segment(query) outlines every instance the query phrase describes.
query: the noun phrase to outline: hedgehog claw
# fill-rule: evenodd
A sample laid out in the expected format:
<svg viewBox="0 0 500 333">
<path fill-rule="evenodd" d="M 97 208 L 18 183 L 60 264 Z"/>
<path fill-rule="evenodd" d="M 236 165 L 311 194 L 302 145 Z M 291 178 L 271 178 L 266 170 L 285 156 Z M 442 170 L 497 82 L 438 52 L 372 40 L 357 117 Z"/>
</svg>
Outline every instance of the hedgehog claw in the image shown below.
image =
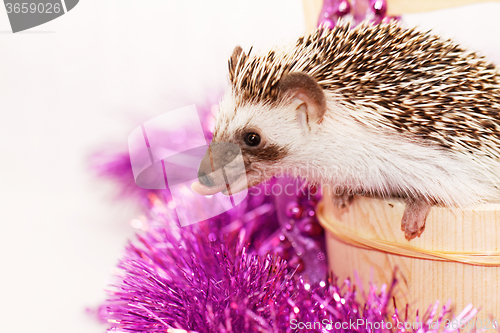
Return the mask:
<svg viewBox="0 0 500 333">
<path fill-rule="evenodd" d="M 425 228 L 426 219 L 431 207 L 429 203 L 424 200 L 407 199 L 405 209 L 401 223 L 401 230 L 405 232 L 405 239 L 410 240 L 421 235 Z"/>
</svg>

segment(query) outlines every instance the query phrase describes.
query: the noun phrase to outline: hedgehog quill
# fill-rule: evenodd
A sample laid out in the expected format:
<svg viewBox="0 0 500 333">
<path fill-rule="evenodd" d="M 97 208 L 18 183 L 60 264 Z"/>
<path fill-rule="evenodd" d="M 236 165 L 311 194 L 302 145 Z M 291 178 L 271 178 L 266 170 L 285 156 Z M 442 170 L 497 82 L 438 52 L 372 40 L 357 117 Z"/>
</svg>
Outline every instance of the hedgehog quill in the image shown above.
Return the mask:
<svg viewBox="0 0 500 333">
<path fill-rule="evenodd" d="M 199 167 L 198 181 L 192 188 L 200 194 L 213 194 L 225 189 L 224 182 L 218 181 L 211 175 L 215 159 L 228 166 L 235 155 L 226 148 L 217 148 L 217 143 L 232 143 L 241 149 L 247 180 L 233 183 L 232 193 L 257 184 L 285 169 L 295 176 L 301 175 L 311 182 L 333 185 L 344 190 L 335 197 L 335 203 L 341 206 L 349 203 L 353 192 L 361 189 L 365 195 L 381 197 L 397 197 L 405 200 L 406 206 L 402 219 L 402 228 L 408 241 L 423 232 L 427 215 L 433 205 L 463 208 L 470 205 L 497 200 L 500 196 L 500 76 L 495 66 L 476 53 L 467 51 L 452 41 L 442 39 L 430 33 L 404 28 L 393 22 L 379 25 L 360 25 L 353 29 L 344 24 L 331 29 L 321 27 L 311 34 L 298 39 L 295 45 L 260 52 L 250 49 L 247 54 L 237 46 L 229 60 L 230 86 L 221 102 L 211 146 Z"/>
</svg>

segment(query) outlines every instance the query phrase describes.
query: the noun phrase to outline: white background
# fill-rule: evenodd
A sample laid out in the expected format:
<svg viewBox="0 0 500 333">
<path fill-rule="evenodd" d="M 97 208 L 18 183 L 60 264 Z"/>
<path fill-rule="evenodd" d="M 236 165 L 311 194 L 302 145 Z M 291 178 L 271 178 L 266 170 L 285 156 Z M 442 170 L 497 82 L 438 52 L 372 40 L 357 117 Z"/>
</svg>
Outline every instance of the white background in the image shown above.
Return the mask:
<svg viewBox="0 0 500 333">
<path fill-rule="evenodd" d="M 104 292 L 125 244 L 134 231 L 129 222 L 138 212 L 133 201 L 113 201 L 113 185 L 97 181 L 88 170 L 87 162 L 89 154 L 114 142 L 124 150 L 129 132 L 141 122 L 175 108 L 203 100 L 206 95 L 220 92 L 226 84 L 227 58 L 235 45 L 248 46 L 255 42 L 265 46 L 283 40 L 292 40 L 303 31 L 302 3 L 298 0 L 206 1 L 82 0 L 72 11 L 56 20 L 22 33 L 12 34 L 5 11 L 0 8 L 0 332 L 103 332 L 105 328 L 84 312 L 86 307 L 95 307 L 106 297 Z M 485 54 L 500 64 L 500 4 L 485 4 L 444 11 L 405 16 L 406 24 L 430 28 Z"/>
</svg>

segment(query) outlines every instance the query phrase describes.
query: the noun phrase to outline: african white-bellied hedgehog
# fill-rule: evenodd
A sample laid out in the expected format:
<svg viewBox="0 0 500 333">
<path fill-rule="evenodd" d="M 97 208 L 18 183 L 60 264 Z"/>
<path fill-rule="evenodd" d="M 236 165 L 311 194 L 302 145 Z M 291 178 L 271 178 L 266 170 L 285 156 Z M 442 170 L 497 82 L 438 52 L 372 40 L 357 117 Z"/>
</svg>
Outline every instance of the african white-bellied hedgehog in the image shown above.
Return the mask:
<svg viewBox="0 0 500 333">
<path fill-rule="evenodd" d="M 407 239 L 419 236 L 424 229 L 426 217 L 432 205 L 461 207 L 500 198 L 500 76 L 494 65 L 475 53 L 468 52 L 450 40 L 444 40 L 434 35 L 400 27 L 395 23 L 375 25 L 362 25 L 352 29 L 347 24 L 330 29 L 321 27 L 311 34 L 301 38 L 293 45 L 260 53 L 250 50 L 247 54 L 238 46 L 229 60 L 230 87 L 220 104 L 211 149 L 200 165 L 198 182 L 193 188 L 202 195 L 216 193 L 226 188 L 224 183 L 211 178 L 215 160 L 220 160 L 219 166 L 229 162 L 236 156 L 225 148 L 218 149 L 214 143 L 228 142 L 241 147 L 247 177 L 241 177 L 230 188 L 233 193 L 256 184 L 284 170 L 313 182 L 333 185 L 345 192 L 337 193 L 340 205 L 345 203 L 353 191 L 375 196 L 404 198 L 407 204 L 401 224 Z"/>
</svg>

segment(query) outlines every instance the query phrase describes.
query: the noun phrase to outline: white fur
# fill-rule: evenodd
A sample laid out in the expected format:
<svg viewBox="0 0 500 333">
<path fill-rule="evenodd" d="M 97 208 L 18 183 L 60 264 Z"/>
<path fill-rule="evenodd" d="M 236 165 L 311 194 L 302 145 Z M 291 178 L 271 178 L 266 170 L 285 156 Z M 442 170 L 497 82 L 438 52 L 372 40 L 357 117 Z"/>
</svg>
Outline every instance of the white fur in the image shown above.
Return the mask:
<svg viewBox="0 0 500 333">
<path fill-rule="evenodd" d="M 301 126 L 297 118 L 296 105 L 292 103 L 283 104 L 274 108 L 262 105 L 249 105 L 240 107 L 237 111 L 233 93 L 229 90 L 221 103 L 217 121 L 217 136 L 214 140 L 231 141 L 236 130 L 243 128 L 258 128 L 263 137 L 263 142 L 272 142 L 289 149 L 289 155 L 278 162 L 260 161 L 253 164 L 251 169 L 261 171 L 254 174 L 251 184 L 261 181 L 285 170 L 310 181 L 360 189 L 380 195 L 403 194 L 413 197 L 427 197 L 445 205 L 462 207 L 473 204 L 497 199 L 499 193 L 495 185 L 500 179 L 495 171 L 500 170 L 500 162 L 492 160 L 487 163 L 479 162 L 470 156 L 432 145 L 426 145 L 399 135 L 396 131 L 380 127 L 378 120 L 365 117 L 360 122 L 359 115 L 368 114 L 366 110 L 354 109 L 342 106 L 334 95 L 327 95 L 327 111 L 321 124 L 310 123 L 308 129 Z"/>
</svg>

